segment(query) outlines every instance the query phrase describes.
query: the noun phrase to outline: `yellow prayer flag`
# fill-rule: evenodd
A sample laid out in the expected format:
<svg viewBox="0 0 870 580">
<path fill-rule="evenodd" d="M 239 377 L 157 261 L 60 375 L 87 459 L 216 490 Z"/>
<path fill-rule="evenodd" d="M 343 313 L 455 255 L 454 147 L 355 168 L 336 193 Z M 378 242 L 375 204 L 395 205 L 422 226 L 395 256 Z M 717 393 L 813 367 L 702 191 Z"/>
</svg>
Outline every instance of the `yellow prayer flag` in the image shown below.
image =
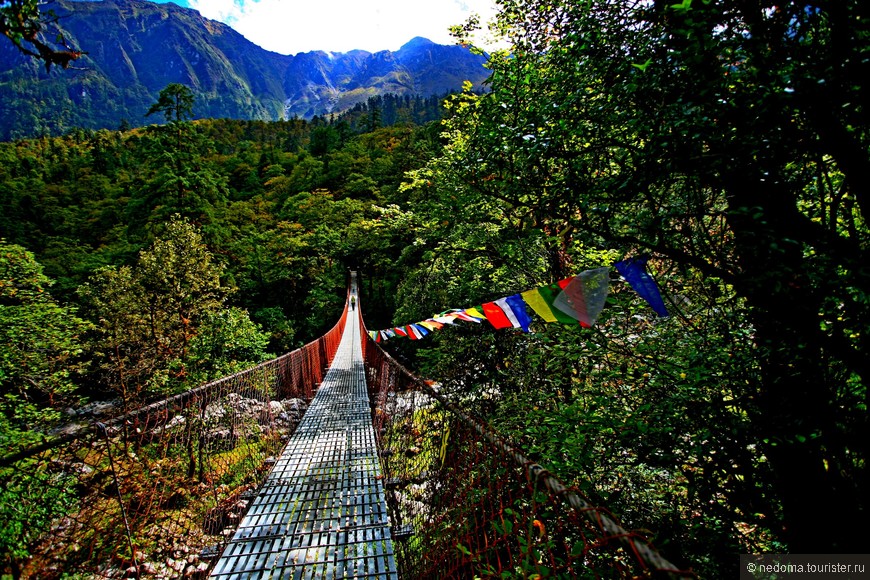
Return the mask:
<svg viewBox="0 0 870 580">
<path fill-rule="evenodd" d="M 551 323 L 558 322 L 558 321 L 552 310 L 538 290 L 539 289 L 532 289 L 521 293 L 523 300 L 542 318 L 546 321 Z"/>
<path fill-rule="evenodd" d="M 430 320 L 427 320 L 416 323 L 430 330 L 439 330 L 443 325 L 443 324 Z"/>
<path fill-rule="evenodd" d="M 486 319 L 486 316 L 482 313 L 475 307 L 465 309 L 464 312 L 469 315 L 475 317 L 479 319 Z"/>
</svg>

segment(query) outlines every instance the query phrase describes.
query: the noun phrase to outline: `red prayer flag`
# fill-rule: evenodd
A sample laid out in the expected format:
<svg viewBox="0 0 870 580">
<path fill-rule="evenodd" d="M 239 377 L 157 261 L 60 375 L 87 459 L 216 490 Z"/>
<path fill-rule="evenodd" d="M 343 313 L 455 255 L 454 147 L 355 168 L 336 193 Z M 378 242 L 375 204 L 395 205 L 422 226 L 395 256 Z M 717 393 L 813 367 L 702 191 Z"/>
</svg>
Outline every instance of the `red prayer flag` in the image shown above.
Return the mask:
<svg viewBox="0 0 870 580">
<path fill-rule="evenodd" d="M 487 319 L 493 326 L 495 329 L 512 328 L 513 324 L 500 307 L 494 302 L 489 302 L 482 305 L 483 312 Z"/>
</svg>

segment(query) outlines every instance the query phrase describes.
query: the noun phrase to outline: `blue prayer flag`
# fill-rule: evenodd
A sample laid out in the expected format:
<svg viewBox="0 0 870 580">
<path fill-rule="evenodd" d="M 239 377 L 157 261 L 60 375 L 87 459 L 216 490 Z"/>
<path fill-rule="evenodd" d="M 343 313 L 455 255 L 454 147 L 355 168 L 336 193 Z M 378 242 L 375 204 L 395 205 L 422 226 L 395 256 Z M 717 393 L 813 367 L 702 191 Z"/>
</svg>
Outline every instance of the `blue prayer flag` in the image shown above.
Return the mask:
<svg viewBox="0 0 870 580">
<path fill-rule="evenodd" d="M 646 269 L 646 264 L 648 257 L 642 256 L 637 258 L 632 258 L 624 260 L 615 264 L 616 269 L 626 280 L 635 291 L 648 302 L 648 303 L 659 316 L 665 317 L 670 316 L 664 304 L 657 284 L 653 278 L 649 275 Z"/>
<path fill-rule="evenodd" d="M 525 332 L 530 332 L 529 328 L 532 322 L 531 318 L 528 314 L 525 301 L 519 293 L 511 296 L 506 297 L 505 301 L 512 311 L 520 326 Z"/>
</svg>

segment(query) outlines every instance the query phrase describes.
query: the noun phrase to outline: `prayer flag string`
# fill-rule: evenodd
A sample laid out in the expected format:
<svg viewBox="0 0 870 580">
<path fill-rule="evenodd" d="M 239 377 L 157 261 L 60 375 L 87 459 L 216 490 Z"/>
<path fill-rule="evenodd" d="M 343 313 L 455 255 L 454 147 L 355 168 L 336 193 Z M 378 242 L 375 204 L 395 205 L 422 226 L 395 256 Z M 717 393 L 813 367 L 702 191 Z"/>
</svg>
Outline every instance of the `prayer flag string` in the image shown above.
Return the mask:
<svg viewBox="0 0 870 580">
<path fill-rule="evenodd" d="M 609 292 L 610 268 L 606 266 L 585 271 L 566 279 L 469 308 L 448 310 L 423 321 L 378 331 L 369 331 L 369 335 L 378 343 L 397 336 L 417 340 L 447 325 L 454 325 L 459 321 L 478 323 L 486 321 L 495 329 L 515 328 L 529 333 L 533 320 L 529 313 L 530 310 L 547 323 L 578 324 L 584 327 L 591 327 L 595 325 L 603 309 Z M 647 256 L 622 260 L 615 264 L 615 268 L 626 281 L 652 308 L 660 316 L 665 317 L 669 315 L 656 282 L 646 270 Z"/>
</svg>

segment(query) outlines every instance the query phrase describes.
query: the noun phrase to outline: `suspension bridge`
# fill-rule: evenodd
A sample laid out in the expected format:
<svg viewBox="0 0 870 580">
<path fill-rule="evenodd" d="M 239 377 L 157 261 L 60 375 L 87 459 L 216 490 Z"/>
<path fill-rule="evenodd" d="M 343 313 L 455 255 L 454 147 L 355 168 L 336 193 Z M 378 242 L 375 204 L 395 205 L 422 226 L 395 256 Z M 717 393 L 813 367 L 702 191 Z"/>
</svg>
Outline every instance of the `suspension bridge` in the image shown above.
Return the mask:
<svg viewBox="0 0 870 580">
<path fill-rule="evenodd" d="M 358 317 L 351 316 L 346 325 L 334 359 L 307 412 L 264 483 L 212 573 L 212 578 L 269 577 L 288 578 L 343 577 L 397 578 L 390 527 L 367 391 Z M 355 302 L 355 284 L 350 290 Z"/>
<path fill-rule="evenodd" d="M 0 460 L 0 507 L 5 519 L 0 528 L 0 571 L 22 578 L 58 578 L 72 574 L 98 578 L 334 578 L 611 577 L 693 577 L 664 558 L 641 534 L 624 529 L 605 509 L 593 505 L 430 386 L 397 363 L 366 335 L 353 273 L 343 314 L 330 332 L 298 350 L 165 400 L 122 412 L 112 420 L 65 433 Z"/>
</svg>

